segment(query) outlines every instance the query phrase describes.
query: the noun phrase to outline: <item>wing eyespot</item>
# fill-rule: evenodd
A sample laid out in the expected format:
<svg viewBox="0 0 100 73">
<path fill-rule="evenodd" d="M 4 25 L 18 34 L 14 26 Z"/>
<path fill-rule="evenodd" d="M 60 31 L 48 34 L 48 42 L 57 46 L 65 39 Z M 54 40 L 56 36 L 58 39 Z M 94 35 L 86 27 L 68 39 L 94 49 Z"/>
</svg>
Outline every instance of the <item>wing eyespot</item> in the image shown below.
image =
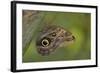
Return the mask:
<svg viewBox="0 0 100 73">
<path fill-rule="evenodd" d="M 49 39 L 43 39 L 41 43 L 42 43 L 42 46 L 46 47 L 47 46 L 51 43 L 47 40 Z"/>
</svg>

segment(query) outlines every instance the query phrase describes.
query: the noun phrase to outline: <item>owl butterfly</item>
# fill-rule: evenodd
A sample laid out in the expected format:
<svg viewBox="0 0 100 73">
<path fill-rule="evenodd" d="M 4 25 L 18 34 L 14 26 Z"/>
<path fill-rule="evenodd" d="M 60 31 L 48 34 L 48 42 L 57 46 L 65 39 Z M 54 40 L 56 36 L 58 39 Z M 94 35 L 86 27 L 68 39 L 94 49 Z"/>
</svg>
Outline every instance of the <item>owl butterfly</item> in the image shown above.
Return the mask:
<svg viewBox="0 0 100 73">
<path fill-rule="evenodd" d="M 75 38 L 72 34 L 72 33 L 67 30 L 64 29 L 64 28 L 56 26 L 47 26 L 45 27 L 44 28 L 39 34 L 36 41 L 37 50 L 39 54 L 44 55 L 42 56 L 48 55 L 55 51 L 55 48 L 56 50 L 59 46 L 60 48 L 60 45 L 64 43 L 65 41 L 67 46 L 67 43 L 73 42 L 75 39 Z"/>
</svg>

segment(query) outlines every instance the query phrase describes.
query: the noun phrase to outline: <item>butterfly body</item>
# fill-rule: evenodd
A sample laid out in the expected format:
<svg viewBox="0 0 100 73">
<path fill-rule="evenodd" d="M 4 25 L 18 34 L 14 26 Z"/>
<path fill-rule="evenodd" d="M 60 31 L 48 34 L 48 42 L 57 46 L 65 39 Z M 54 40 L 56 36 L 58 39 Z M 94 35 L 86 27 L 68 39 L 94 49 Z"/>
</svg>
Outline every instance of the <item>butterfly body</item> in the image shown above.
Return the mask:
<svg viewBox="0 0 100 73">
<path fill-rule="evenodd" d="M 72 34 L 72 33 L 67 30 L 64 29 L 64 28 L 56 26 L 47 26 L 49 27 L 45 27 L 40 33 L 37 38 L 36 43 L 38 53 L 42 55 L 48 55 L 55 51 L 56 48 L 60 47 L 60 45 L 66 41 L 67 42 L 73 41 L 75 38 Z"/>
</svg>

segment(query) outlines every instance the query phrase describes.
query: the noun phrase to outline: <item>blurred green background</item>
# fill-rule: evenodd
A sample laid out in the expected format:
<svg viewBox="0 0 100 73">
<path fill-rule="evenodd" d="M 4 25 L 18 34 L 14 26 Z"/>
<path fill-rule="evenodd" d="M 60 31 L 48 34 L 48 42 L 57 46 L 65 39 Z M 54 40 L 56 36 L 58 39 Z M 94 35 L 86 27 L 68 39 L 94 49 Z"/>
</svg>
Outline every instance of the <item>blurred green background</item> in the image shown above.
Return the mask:
<svg viewBox="0 0 100 73">
<path fill-rule="evenodd" d="M 22 60 L 24 63 L 31 62 L 37 62 L 54 61 L 75 60 L 83 60 L 90 59 L 91 57 L 91 30 L 90 26 L 91 28 L 91 22 L 90 24 L 91 20 L 90 21 L 91 17 L 91 14 L 89 13 L 84 13 L 68 12 L 58 12 L 42 11 L 38 11 L 26 10 L 27 11 L 26 14 L 27 15 L 25 18 L 25 11 L 24 9 L 23 11 L 23 32 L 22 30 L 23 35 L 22 37 L 23 39 L 24 37 L 23 42 L 25 42 L 28 44 L 23 44 L 25 47 L 24 46 L 22 50 L 23 52 L 22 56 L 23 54 Z M 70 31 L 74 35 L 76 39 L 74 43 L 71 44 L 66 47 L 61 47 L 57 48 L 55 52 L 47 56 L 41 56 L 37 51 L 36 44 L 35 46 L 37 36 L 39 32 L 45 25 L 58 25 Z M 27 39 L 27 35 L 32 36 Z M 30 12 L 30 16 L 28 16 L 28 12 Z M 24 41 L 25 38 L 26 39 L 28 40 L 26 41 Z M 26 33 L 27 31 L 27 34 Z"/>
</svg>

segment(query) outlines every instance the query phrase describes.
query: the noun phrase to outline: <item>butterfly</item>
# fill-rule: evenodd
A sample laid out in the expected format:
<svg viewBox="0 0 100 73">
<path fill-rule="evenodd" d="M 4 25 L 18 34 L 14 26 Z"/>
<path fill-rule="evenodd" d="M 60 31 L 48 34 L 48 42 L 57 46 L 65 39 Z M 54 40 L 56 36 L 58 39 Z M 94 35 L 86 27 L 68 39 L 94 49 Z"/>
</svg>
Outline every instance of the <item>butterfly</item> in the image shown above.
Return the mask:
<svg viewBox="0 0 100 73">
<path fill-rule="evenodd" d="M 75 40 L 75 36 L 73 36 L 71 32 L 59 26 L 47 26 L 45 27 L 43 28 L 45 29 L 42 29 L 37 38 L 36 41 L 37 52 L 43 56 L 45 56 L 49 55 L 53 52 L 59 47 L 61 47 L 59 46 L 65 42 L 69 43 L 74 41 Z"/>
</svg>

